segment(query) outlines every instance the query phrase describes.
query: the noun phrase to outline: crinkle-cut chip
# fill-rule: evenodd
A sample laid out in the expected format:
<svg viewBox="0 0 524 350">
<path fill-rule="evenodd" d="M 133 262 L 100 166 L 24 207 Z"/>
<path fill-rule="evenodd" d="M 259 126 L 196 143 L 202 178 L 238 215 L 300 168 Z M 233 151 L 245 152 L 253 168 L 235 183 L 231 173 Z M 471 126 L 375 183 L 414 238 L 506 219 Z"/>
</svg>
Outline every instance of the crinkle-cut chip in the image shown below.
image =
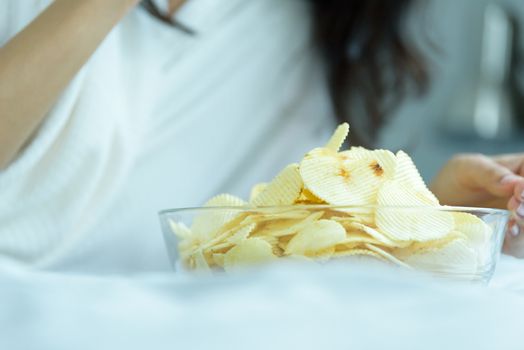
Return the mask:
<svg viewBox="0 0 524 350">
<path fill-rule="evenodd" d="M 237 244 L 246 239 L 252 233 L 256 226 L 256 224 L 251 224 L 241 228 L 231 236 L 226 241 L 234 244 Z"/>
<path fill-rule="evenodd" d="M 455 230 L 459 231 L 466 235 L 471 244 L 475 246 L 483 246 L 490 238 L 492 234 L 492 229 L 482 220 L 476 216 L 472 214 L 460 212 L 451 212 L 454 218 L 455 224 Z"/>
<path fill-rule="evenodd" d="M 254 232 L 254 235 L 259 236 L 267 235 L 277 237 L 285 236 L 294 234 L 303 228 L 309 225 L 313 222 L 321 218 L 324 212 L 320 211 L 318 212 L 314 212 L 305 218 L 301 219 L 281 220 L 283 219 L 277 220 L 269 221 L 259 224 Z"/>
<path fill-rule="evenodd" d="M 361 206 L 372 205 L 376 203 L 376 197 L 378 188 L 388 176 L 385 172 L 380 162 L 375 159 L 364 159 L 353 161 L 342 161 L 335 156 L 329 156 L 309 157 L 304 158 L 300 165 L 300 173 L 303 179 L 305 185 L 314 195 L 330 204 L 340 206 Z"/>
<path fill-rule="evenodd" d="M 224 258 L 225 254 L 221 253 L 216 253 L 212 255 L 213 261 L 216 266 L 223 267 L 224 265 Z"/>
<path fill-rule="evenodd" d="M 185 239 L 191 237 L 192 233 L 190 229 L 182 222 L 177 222 L 173 220 L 170 219 L 169 222 L 170 227 L 173 233 L 178 237 L 182 239 Z"/>
<path fill-rule="evenodd" d="M 325 148 L 326 148 L 333 151 L 334 152 L 338 152 L 348 135 L 349 131 L 349 124 L 347 123 L 341 123 L 337 128 L 326 145 L 325 144 Z"/>
<path fill-rule="evenodd" d="M 378 254 L 384 258 L 384 260 L 386 260 L 394 264 L 407 268 L 411 268 L 410 266 L 393 255 L 385 250 L 372 244 L 367 243 L 363 245 L 368 249 Z"/>
<path fill-rule="evenodd" d="M 338 154 L 341 159 L 342 157 L 342 160 L 358 160 L 362 159 L 371 158 L 371 155 L 373 151 L 359 146 L 353 146 L 348 150 L 339 152 Z"/>
<path fill-rule="evenodd" d="M 491 246 L 488 243 L 492 235 L 492 228 L 481 219 L 474 215 L 469 213 L 453 212 L 452 214 L 455 221 L 455 230 L 463 233 L 467 237 L 467 241 L 470 247 L 478 253 L 478 261 L 479 265 L 485 265 L 489 260 L 491 255 L 490 250 Z"/>
<path fill-rule="evenodd" d="M 404 247 L 406 246 L 411 242 L 407 241 L 398 241 L 390 238 L 390 237 L 375 229 L 360 223 L 356 222 L 351 222 L 344 225 L 344 226 L 348 231 L 355 230 L 361 231 L 377 240 L 383 245 L 390 247 Z"/>
<path fill-rule="evenodd" d="M 224 269 L 228 271 L 239 267 L 243 267 L 267 263 L 277 258 L 273 253 L 272 245 L 260 238 L 248 238 L 237 245 L 227 252 L 224 256 Z"/>
<path fill-rule="evenodd" d="M 236 217 L 241 211 L 232 209 L 228 210 L 224 209 L 216 210 L 210 208 L 202 211 L 202 213 L 194 219 L 191 228 L 193 234 L 203 240 L 212 238 L 222 227 Z M 228 194 L 221 194 L 210 199 L 203 207 L 233 207 L 246 205 L 246 202 L 239 198 Z"/>
<path fill-rule="evenodd" d="M 285 250 L 286 255 L 299 254 L 310 256 L 329 248 L 333 247 L 338 243 L 342 241 L 346 238 L 346 232 L 343 226 L 334 221 L 328 220 L 318 220 L 302 228 L 289 242 Z"/>
<path fill-rule="evenodd" d="M 299 197 L 303 187 L 302 179 L 299 172 L 299 165 L 294 163 L 289 165 L 276 176 L 259 195 L 253 199 L 252 204 L 256 206 L 273 206 L 292 205 Z"/>
<path fill-rule="evenodd" d="M 477 255 L 475 251 L 469 247 L 466 241 L 462 240 L 455 240 L 439 249 L 430 250 L 420 254 L 414 254 L 407 257 L 404 262 L 415 268 L 441 273 L 447 273 L 451 274 L 464 275 L 476 273 L 477 269 Z"/>
<path fill-rule="evenodd" d="M 419 172 L 411 158 L 406 153 L 402 151 L 398 151 L 396 155 L 396 162 L 397 160 L 395 175 L 393 179 L 408 186 L 415 189 L 419 194 L 419 196 L 423 196 L 428 202 L 428 204 L 438 205 L 440 203 L 436 197 L 427 187 Z"/>
<path fill-rule="evenodd" d="M 268 184 L 266 183 L 259 183 L 255 185 L 254 185 L 251 190 L 250 193 L 250 202 L 253 202 L 254 199 L 267 188 Z"/>
<path fill-rule="evenodd" d="M 413 188 L 407 186 L 403 183 L 389 180 L 385 182 L 378 193 L 378 205 L 375 216 L 375 222 L 379 231 L 394 241 L 428 241 L 442 238 L 448 234 L 453 230 L 454 224 L 453 216 L 449 213 L 430 206 L 424 197 L 420 197 L 418 192 Z M 419 208 L 393 208 L 396 206 L 400 206 L 421 207 Z"/>
<path fill-rule="evenodd" d="M 239 214 L 234 218 L 226 224 L 222 226 L 220 230 L 210 239 L 203 240 L 199 241 L 200 248 L 204 250 L 217 250 L 217 246 L 221 246 L 223 242 L 226 243 L 231 244 L 226 240 L 233 235 L 241 229 L 251 224 L 250 222 L 246 222 L 246 217 L 247 213 L 244 212 Z"/>
<path fill-rule="evenodd" d="M 363 160 L 363 159 L 374 160 L 379 164 L 381 169 L 376 169 L 384 172 L 384 178 L 391 179 L 395 175 L 397 164 L 397 160 L 395 155 L 391 151 L 382 149 L 372 150 L 368 150 L 364 148 L 360 147 L 353 147 L 349 150 L 338 153 L 338 157 L 344 162 L 348 161 Z"/>
</svg>

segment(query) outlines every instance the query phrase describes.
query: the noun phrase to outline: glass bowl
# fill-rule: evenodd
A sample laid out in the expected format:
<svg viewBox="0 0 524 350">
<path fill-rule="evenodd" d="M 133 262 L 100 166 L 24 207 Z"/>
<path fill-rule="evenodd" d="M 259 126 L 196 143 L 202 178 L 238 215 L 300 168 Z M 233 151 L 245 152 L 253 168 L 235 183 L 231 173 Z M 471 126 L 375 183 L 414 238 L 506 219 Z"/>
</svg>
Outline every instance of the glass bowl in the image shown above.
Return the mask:
<svg viewBox="0 0 524 350">
<path fill-rule="evenodd" d="M 162 210 L 159 215 L 168 255 L 175 270 L 191 270 L 195 267 L 192 260 L 187 258 L 181 259 L 180 248 L 187 249 L 199 248 L 211 272 L 223 270 L 223 256 L 242 240 L 256 237 L 261 238 L 272 244 L 274 254 L 280 258 L 297 257 L 289 252 L 289 243 L 299 232 L 303 235 L 306 220 L 313 220 L 334 221 L 346 229 L 346 239 L 318 252 L 307 252 L 299 257 L 324 263 L 332 260 L 347 259 L 349 267 L 352 259 L 373 258 L 405 268 L 425 271 L 440 277 L 462 280 L 488 282 L 493 275 L 500 253 L 509 218 L 509 211 L 495 209 L 460 207 L 389 207 L 375 206 L 361 207 L 318 205 L 295 205 L 275 207 L 205 207 Z M 181 237 L 190 233 L 192 238 L 199 232 L 207 231 L 191 244 L 183 243 Z M 234 234 L 249 223 L 250 231 L 241 237 Z M 227 221 L 229 226 L 217 232 L 212 232 Z M 293 252 L 300 251 L 300 243 L 295 243 Z M 316 233 L 310 229 L 306 237 L 313 237 Z M 316 242 L 323 240 L 316 238 Z"/>
</svg>

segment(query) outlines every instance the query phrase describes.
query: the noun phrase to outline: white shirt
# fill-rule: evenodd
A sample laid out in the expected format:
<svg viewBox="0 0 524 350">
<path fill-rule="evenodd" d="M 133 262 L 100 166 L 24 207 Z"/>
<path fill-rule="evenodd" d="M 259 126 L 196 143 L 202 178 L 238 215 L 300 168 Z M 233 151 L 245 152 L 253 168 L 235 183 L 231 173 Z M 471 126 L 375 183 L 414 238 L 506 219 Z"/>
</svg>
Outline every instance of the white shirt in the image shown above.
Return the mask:
<svg viewBox="0 0 524 350">
<path fill-rule="evenodd" d="M 134 271 L 169 268 L 156 213 L 161 209 L 202 205 L 210 197 L 223 191 L 246 197 L 253 183 L 269 180 L 287 163 L 299 160 L 309 149 L 324 143 L 334 125 L 331 109 L 321 66 L 311 40 L 309 9 L 305 0 L 191 0 L 176 14 L 176 20 L 195 32 L 193 36 L 170 27 L 152 17 L 139 7 L 133 11 L 115 28 L 63 94 L 28 147 L 8 169 L 0 174 L 0 256 L 34 266 L 62 269 Z M 45 7 L 45 2 L 8 0 L 0 4 L 0 43 L 4 43 Z"/>
</svg>

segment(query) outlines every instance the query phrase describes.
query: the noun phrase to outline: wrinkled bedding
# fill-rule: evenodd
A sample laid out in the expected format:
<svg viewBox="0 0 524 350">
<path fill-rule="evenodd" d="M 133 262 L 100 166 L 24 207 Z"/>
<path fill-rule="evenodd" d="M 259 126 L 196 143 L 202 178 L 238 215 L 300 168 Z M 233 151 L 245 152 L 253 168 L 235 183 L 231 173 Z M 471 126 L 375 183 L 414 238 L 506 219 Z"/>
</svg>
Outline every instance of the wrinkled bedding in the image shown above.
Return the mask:
<svg viewBox="0 0 524 350">
<path fill-rule="evenodd" d="M 476 285 L 437 280 L 427 276 L 367 262 L 337 263 L 321 266 L 280 265 L 230 276 L 197 277 L 171 273 L 147 274 L 132 276 L 92 276 L 28 271 L 3 265 L 0 269 L 0 349 L 177 349 L 324 349 L 328 348 L 347 349 L 524 349 L 522 334 L 524 315 L 524 262 L 505 256 L 499 264 L 496 274 L 489 286 Z"/>
</svg>

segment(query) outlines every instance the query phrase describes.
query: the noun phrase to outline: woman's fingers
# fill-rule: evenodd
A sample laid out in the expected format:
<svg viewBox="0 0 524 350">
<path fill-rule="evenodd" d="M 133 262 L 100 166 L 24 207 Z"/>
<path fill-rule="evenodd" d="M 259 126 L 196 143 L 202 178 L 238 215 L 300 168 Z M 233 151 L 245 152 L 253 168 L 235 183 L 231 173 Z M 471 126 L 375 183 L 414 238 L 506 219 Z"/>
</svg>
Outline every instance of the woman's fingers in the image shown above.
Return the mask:
<svg viewBox="0 0 524 350">
<path fill-rule="evenodd" d="M 508 210 L 512 211 L 516 211 L 516 210 L 519 206 L 522 203 L 514 197 L 516 196 L 512 196 L 509 201 L 507 205 Z"/>
<path fill-rule="evenodd" d="M 464 178 L 472 186 L 485 191 L 496 197 L 510 197 L 513 193 L 515 185 L 520 182 L 524 182 L 524 178 L 516 174 L 506 167 L 489 157 L 479 154 L 471 155 L 459 156 L 460 171 L 464 173 Z"/>
<path fill-rule="evenodd" d="M 520 258 L 524 258 L 524 241 L 523 226 L 516 221 L 518 220 L 512 219 L 507 227 L 509 228 L 504 240 L 503 251 L 507 254 Z"/>
<path fill-rule="evenodd" d="M 514 154 L 509 154 L 501 155 L 493 157 L 494 160 L 501 165 L 509 169 L 514 173 L 523 176 L 524 174 L 524 153 L 516 153 Z"/>
</svg>

